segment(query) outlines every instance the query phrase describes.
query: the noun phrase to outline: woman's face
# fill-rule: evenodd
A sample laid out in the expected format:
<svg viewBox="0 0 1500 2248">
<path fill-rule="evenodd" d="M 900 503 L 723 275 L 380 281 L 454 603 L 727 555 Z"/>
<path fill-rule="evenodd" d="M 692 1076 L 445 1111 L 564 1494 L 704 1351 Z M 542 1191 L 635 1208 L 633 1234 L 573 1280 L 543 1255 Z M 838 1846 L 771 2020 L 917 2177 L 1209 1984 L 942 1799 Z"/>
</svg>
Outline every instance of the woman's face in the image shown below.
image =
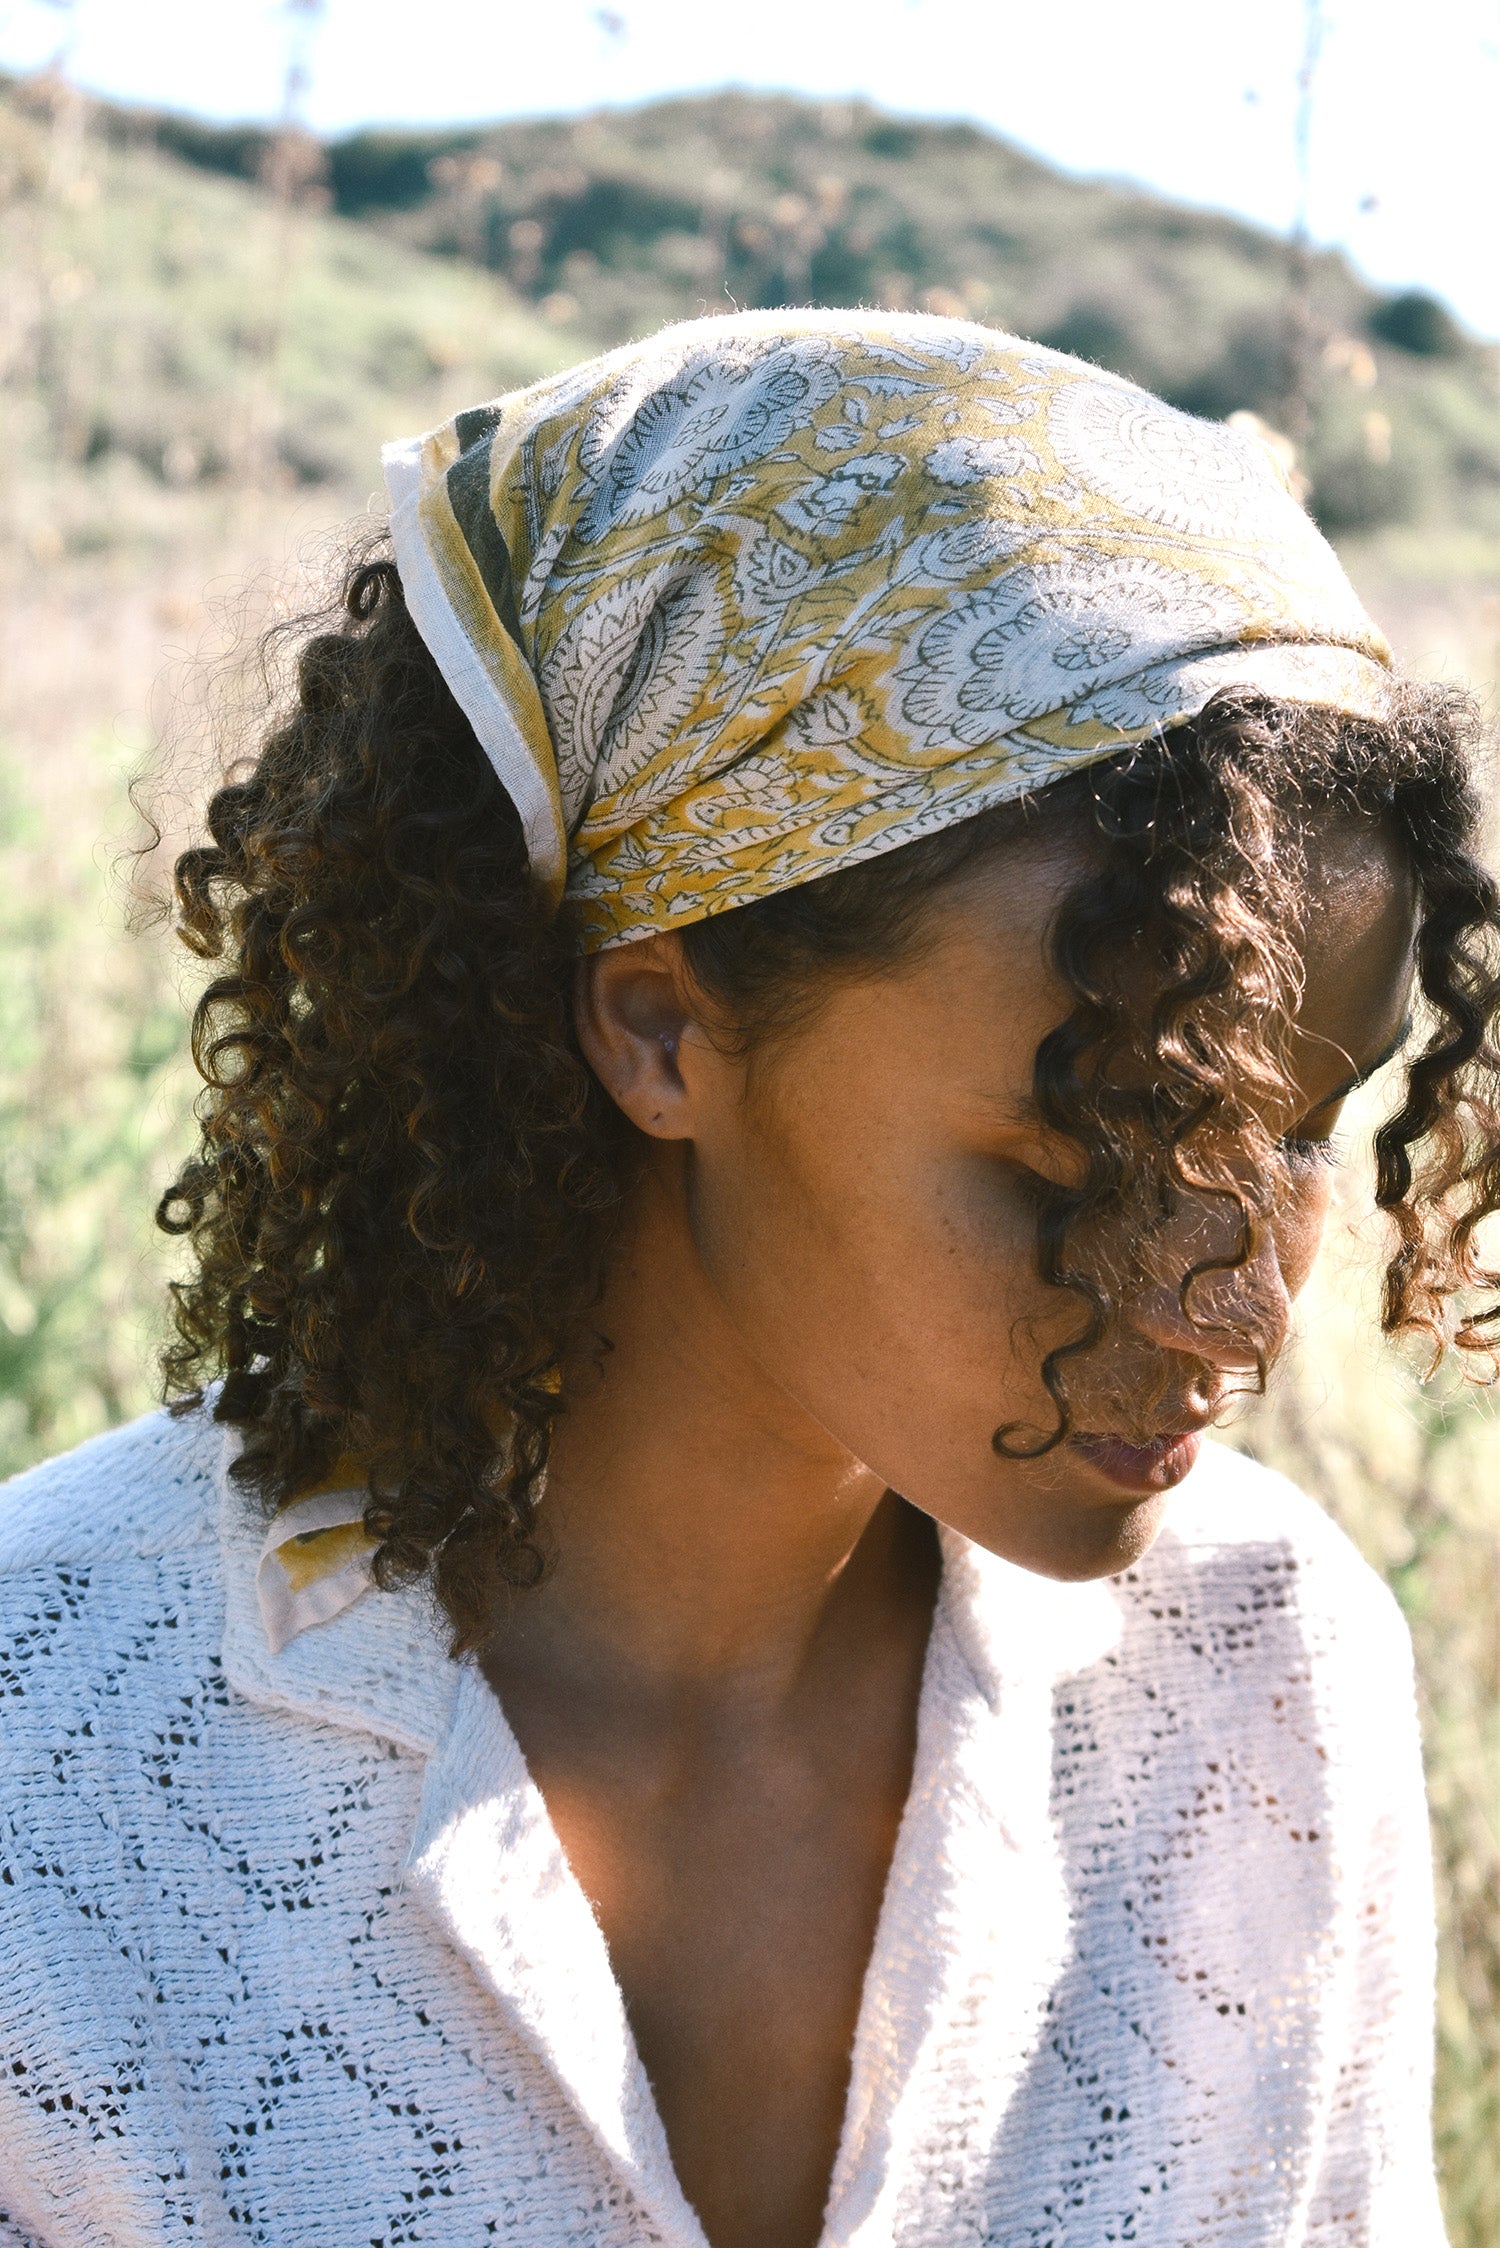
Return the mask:
<svg viewBox="0 0 1500 2248">
<path fill-rule="evenodd" d="M 1179 1308 L 1178 1283 L 1191 1264 L 1231 1249 L 1234 1232 L 1221 1207 L 1182 1208 L 1153 1238 L 1153 1280 L 1138 1285 L 1104 1343 L 1070 1363 L 1067 1380 L 1074 1436 L 1036 1460 L 1004 1456 L 994 1437 L 1018 1423 L 1032 1443 L 1056 1423 L 1039 1371 L 1043 1353 L 1079 1330 L 1079 1299 L 1041 1283 L 1036 1270 L 1037 1179 L 1067 1176 L 1067 1160 L 1029 1113 L 1036 1047 L 1070 1007 L 1046 960 L 1047 932 L 1061 897 L 1086 870 L 1080 847 L 1013 846 L 939 896 L 928 942 L 902 970 L 837 984 L 809 1024 L 743 1062 L 689 1019 L 673 1037 L 686 1107 L 636 1119 L 661 1137 L 692 1141 L 681 1176 L 694 1255 L 729 1323 L 761 1371 L 845 1449 L 916 1506 L 990 1550 L 1047 1575 L 1084 1578 L 1121 1569 L 1151 1542 L 1170 1486 L 1192 1465 L 1193 1437 L 1253 1374 L 1253 1350 L 1203 1328 L 1247 1330 L 1273 1356 L 1314 1258 L 1328 1206 L 1329 1163 L 1310 1146 L 1333 1133 L 1343 1093 L 1399 1040 L 1407 1006 L 1413 927 L 1412 889 L 1396 844 L 1371 824 L 1339 818 L 1314 833 L 1312 930 L 1294 1046 L 1296 1106 L 1265 1121 L 1290 1141 L 1284 1188 L 1258 1255 L 1246 1269 L 1195 1283 L 1192 1324 Z M 645 949 L 629 948 L 603 978 L 645 973 Z"/>
</svg>

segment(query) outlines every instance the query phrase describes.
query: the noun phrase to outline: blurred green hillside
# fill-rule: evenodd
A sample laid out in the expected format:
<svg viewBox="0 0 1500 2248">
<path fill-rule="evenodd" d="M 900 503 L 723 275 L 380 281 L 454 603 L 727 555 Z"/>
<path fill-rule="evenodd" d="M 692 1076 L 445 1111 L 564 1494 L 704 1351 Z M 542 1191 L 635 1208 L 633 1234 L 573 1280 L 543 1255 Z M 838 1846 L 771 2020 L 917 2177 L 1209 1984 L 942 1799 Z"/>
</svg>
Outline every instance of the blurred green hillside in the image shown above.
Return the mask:
<svg viewBox="0 0 1500 2248">
<path fill-rule="evenodd" d="M 1417 669 L 1465 674 L 1491 696 L 1500 635 L 1500 402 L 1496 355 L 1422 296 L 1380 297 L 1335 256 L 1308 257 L 1243 224 L 1061 175 L 973 128 L 897 121 L 864 108 L 731 94 L 588 118 L 433 135 L 364 134 L 335 144 L 100 108 L 57 83 L 0 89 L 0 1474 L 147 1405 L 169 1257 L 149 1214 L 192 1128 L 178 966 L 160 927 L 138 916 L 219 755 L 234 753 L 253 669 L 223 673 L 217 742 L 197 683 L 323 584 L 330 538 L 377 488 L 379 443 L 665 320 L 733 304 L 853 300 L 966 312 L 1084 353 L 1203 413 L 1250 411 L 1296 440 L 1313 504 L 1402 655 Z M 1454 2248 L 1495 2248 L 1500 2228 L 1500 1431 L 1470 1399 L 1433 1396 L 1375 1347 L 1363 1176 L 1353 1170 L 1334 1244 L 1308 1297 L 1302 1347 L 1240 1437 L 1317 1491 L 1397 1590 L 1412 1623 L 1422 1678 L 1444 1918 L 1438 2135 Z M 147 858 L 126 783 L 141 771 L 168 841 Z"/>
<path fill-rule="evenodd" d="M 1299 441 L 1317 517 L 1335 535 L 1403 528 L 1436 544 L 1465 533 L 1492 558 L 1500 548 L 1500 360 L 1425 295 L 1379 296 L 1335 253 L 1297 257 L 1281 239 L 1231 218 L 1185 209 L 1112 183 L 1072 179 L 972 125 L 893 120 L 861 105 L 728 93 L 573 119 L 513 123 L 464 132 L 356 134 L 326 149 L 321 182 L 333 208 L 404 245 L 495 272 L 584 349 L 730 304 L 865 303 L 963 313 L 1070 350 L 1139 380 L 1187 410 L 1218 418 L 1249 409 Z M 157 145 L 200 167 L 254 179 L 265 172 L 271 136 L 162 118 L 150 121 Z"/>
<path fill-rule="evenodd" d="M 500 279 L 425 255 L 316 210 L 307 199 L 192 170 L 143 141 L 104 134 L 85 110 L 75 121 L 13 96 L 0 99 L 0 211 L 4 212 L 0 403 L 7 427 L 0 496 L 7 527 L 51 555 L 175 539 L 192 496 L 327 486 L 362 495 L 377 482 L 381 439 L 439 416 L 452 396 L 494 393 L 565 363 L 573 349 Z"/>
<path fill-rule="evenodd" d="M 1302 256 L 1267 231 L 1102 181 L 1074 180 L 974 126 L 891 119 L 863 106 L 732 92 L 589 116 L 432 133 L 361 133 L 323 147 L 257 128 L 216 128 L 178 117 L 94 107 L 89 138 L 110 164 L 110 207 L 76 230 L 98 255 L 51 279 L 71 308 L 75 356 L 110 384 L 113 402 L 82 399 L 63 381 L 58 438 L 89 463 L 122 454 L 156 475 L 214 477 L 263 439 L 257 388 L 273 361 L 282 404 L 280 463 L 303 482 L 360 480 L 392 398 L 436 398 L 460 367 L 482 391 L 671 320 L 734 304 L 874 303 L 962 313 L 1045 340 L 1139 379 L 1185 409 L 1217 417 L 1248 409 L 1297 441 L 1314 513 L 1336 537 L 1380 541 L 1403 575 L 1474 575 L 1500 556 L 1500 357 L 1421 293 L 1380 296 L 1334 252 Z M 17 116 L 28 89 L 12 88 L 3 109 L 7 165 L 25 175 L 56 123 Z"/>
</svg>

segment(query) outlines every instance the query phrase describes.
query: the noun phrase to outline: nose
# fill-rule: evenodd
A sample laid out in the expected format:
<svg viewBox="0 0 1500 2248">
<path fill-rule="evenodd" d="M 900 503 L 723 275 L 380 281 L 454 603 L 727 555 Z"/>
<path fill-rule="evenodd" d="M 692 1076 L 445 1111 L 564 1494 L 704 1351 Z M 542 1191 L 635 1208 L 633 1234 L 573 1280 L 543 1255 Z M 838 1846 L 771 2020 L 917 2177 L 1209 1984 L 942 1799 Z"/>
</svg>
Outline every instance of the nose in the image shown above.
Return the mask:
<svg viewBox="0 0 1500 2248">
<path fill-rule="evenodd" d="M 1186 1311 L 1182 1299 L 1182 1277 L 1209 1257 L 1231 1253 L 1231 1242 L 1212 1246 L 1201 1228 L 1185 1243 L 1178 1236 L 1179 1256 L 1174 1279 L 1166 1278 L 1164 1257 L 1153 1258 L 1157 1270 L 1133 1300 L 1128 1318 L 1137 1331 L 1163 1351 L 1193 1358 L 1228 1378 L 1254 1374 L 1280 1352 L 1290 1327 L 1291 1301 L 1271 1230 L 1266 1228 L 1251 1258 L 1239 1267 L 1207 1271 L 1188 1288 Z"/>
</svg>

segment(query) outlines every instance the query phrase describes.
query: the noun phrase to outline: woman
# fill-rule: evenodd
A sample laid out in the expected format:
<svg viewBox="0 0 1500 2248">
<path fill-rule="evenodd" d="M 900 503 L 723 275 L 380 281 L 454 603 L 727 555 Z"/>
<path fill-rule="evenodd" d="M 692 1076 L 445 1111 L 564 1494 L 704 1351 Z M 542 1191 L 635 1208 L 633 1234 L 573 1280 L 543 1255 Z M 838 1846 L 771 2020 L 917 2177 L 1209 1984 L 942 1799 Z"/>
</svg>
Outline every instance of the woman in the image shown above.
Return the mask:
<svg viewBox="0 0 1500 2248">
<path fill-rule="evenodd" d="M 1478 864 L 1463 712 L 1399 682 L 1329 551 L 1256 447 L 1074 361 L 945 319 L 779 312 L 675 329 L 389 449 L 394 555 L 353 565 L 343 612 L 302 647 L 295 697 L 177 870 L 185 938 L 215 969 L 196 1019 L 204 1140 L 163 1205 L 193 1250 L 167 1369 L 179 1406 L 18 1480 L 3 1506 L 8 1851 L 0 1891 L 0 2205 L 20 2242 L 672 2243 L 675 2248 L 1440 2242 L 1426 2122 L 1431 1962 L 1429 1870 L 1407 1644 L 1391 1600 L 1309 1500 L 1203 1434 L 1274 1362 L 1323 1226 L 1335 1127 L 1349 1091 L 1403 1049 L 1404 1086 L 1377 1140 L 1378 1196 L 1394 1227 L 1384 1319 L 1480 1358 L 1495 1305 L 1473 1228 L 1500 1200 L 1495 889 Z"/>
</svg>

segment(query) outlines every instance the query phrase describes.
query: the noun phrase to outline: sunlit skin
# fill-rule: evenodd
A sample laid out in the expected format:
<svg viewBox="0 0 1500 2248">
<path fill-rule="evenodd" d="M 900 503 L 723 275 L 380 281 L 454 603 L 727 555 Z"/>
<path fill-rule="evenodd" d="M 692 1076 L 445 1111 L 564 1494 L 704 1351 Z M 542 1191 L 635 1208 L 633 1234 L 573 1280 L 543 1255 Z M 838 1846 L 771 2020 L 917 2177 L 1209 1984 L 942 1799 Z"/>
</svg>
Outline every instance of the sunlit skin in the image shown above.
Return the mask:
<svg viewBox="0 0 1500 2248">
<path fill-rule="evenodd" d="M 1158 1253 L 1164 1278 L 1131 1305 L 1117 1340 L 1075 1384 L 1077 1428 L 1135 1451 L 1071 1443 L 1029 1462 L 996 1452 L 997 1427 L 1052 1426 L 1038 1356 L 1078 1315 L 1035 1277 L 1034 1175 L 1067 1161 L 1029 1118 L 1036 1045 L 1067 1009 L 1046 963 L 1046 931 L 1083 848 L 1018 844 L 939 895 L 916 958 L 896 972 L 834 983 L 810 1023 L 749 1060 L 736 1059 L 685 977 L 678 939 L 662 936 L 599 955 L 580 971 L 577 1020 L 588 1060 L 642 1138 L 643 1168 L 598 1320 L 612 1347 L 597 1365 L 571 1369 L 543 1510 L 554 1570 L 505 1616 L 484 1660 L 606 1938 L 682 2184 L 714 2248 L 814 2248 L 837 2146 L 860 1993 L 911 1770 L 920 1679 L 939 1570 L 934 1521 L 1031 1570 L 1071 1579 L 1116 1572 L 1148 1547 L 1186 1456 L 1148 1440 L 1202 1430 L 1247 1372 L 1246 1344 L 1194 1332 L 1167 1275 L 1224 1246 L 1224 1217 L 1186 1209 Z M 1333 1133 L 1344 1093 L 1400 1041 L 1409 995 L 1413 902 L 1398 851 L 1375 827 L 1349 819 L 1318 830 L 1295 1111 L 1266 1120 L 1292 1141 L 1276 1221 L 1252 1267 L 1199 1284 L 1194 1311 L 1278 1347 L 1326 1219 L 1330 1170 L 1309 1145 Z"/>
</svg>

